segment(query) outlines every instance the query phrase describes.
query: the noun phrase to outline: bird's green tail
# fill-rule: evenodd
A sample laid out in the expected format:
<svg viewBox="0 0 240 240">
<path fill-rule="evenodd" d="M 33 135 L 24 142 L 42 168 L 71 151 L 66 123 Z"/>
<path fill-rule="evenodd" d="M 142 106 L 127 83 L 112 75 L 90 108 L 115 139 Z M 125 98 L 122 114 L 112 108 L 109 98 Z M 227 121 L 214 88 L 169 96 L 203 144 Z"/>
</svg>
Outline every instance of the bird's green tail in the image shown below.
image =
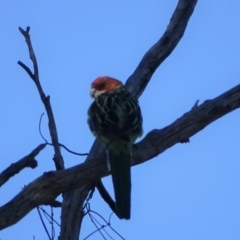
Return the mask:
<svg viewBox="0 0 240 240">
<path fill-rule="evenodd" d="M 124 142 L 113 143 L 109 144 L 107 152 L 108 156 L 108 162 L 112 176 L 113 185 L 114 189 L 116 205 L 116 209 L 118 217 L 122 219 L 130 219 L 131 191 L 131 172 L 130 168 L 131 156 L 131 147 L 128 143 Z"/>
</svg>

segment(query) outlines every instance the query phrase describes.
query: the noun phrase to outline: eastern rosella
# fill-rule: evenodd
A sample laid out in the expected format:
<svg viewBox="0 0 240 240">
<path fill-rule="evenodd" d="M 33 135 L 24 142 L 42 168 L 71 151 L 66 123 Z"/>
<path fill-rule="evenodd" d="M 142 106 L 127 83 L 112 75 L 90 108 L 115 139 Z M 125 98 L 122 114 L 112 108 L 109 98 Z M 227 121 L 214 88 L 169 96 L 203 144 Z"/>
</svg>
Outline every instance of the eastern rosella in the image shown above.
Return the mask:
<svg viewBox="0 0 240 240">
<path fill-rule="evenodd" d="M 94 99 L 94 101 L 91 105 L 88 111 L 88 122 L 90 129 L 97 139 L 106 146 L 107 160 L 108 169 L 111 172 L 115 196 L 117 214 L 119 218 L 130 219 L 131 185 L 131 173 L 130 169 L 131 163 L 132 146 L 137 138 L 142 135 L 142 117 L 140 108 L 138 104 L 138 100 L 128 91 L 120 81 L 110 77 L 99 77 L 94 81 L 92 82 L 90 94 Z"/>
</svg>

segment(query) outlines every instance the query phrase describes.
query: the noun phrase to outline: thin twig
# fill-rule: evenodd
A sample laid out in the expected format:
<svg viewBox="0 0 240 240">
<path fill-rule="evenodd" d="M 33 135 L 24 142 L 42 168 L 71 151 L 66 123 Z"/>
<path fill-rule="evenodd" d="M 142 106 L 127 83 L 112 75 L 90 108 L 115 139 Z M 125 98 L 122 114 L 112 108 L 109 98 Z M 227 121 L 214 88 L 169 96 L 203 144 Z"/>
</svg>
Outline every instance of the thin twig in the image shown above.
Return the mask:
<svg viewBox="0 0 240 240">
<path fill-rule="evenodd" d="M 60 143 L 59 142 L 59 146 L 65 149 L 66 151 L 75 155 L 82 156 L 86 156 L 89 154 L 87 153 L 78 153 L 74 151 L 71 150 L 64 145 Z M 41 130 L 41 126 L 42 118 L 44 114 L 43 112 L 40 117 L 39 124 L 39 131 L 40 135 L 42 138 L 48 145 L 53 146 L 53 144 L 48 142 L 47 140 L 43 135 Z"/>
<path fill-rule="evenodd" d="M 43 209 L 43 207 L 39 206 L 39 209 L 42 210 L 44 214 L 50 218 L 52 217 Z M 60 228 L 60 224 L 53 218 L 52 218 L 52 222 L 53 220 L 55 224 L 57 224 Z"/>
<path fill-rule="evenodd" d="M 199 100 L 195 100 L 197 101 L 195 102 L 193 107 L 191 108 L 192 110 L 197 108 L 199 103 Z"/>
<path fill-rule="evenodd" d="M 115 232 L 121 239 L 125 240 L 125 238 L 124 238 L 113 228 L 111 226 L 110 219 L 112 218 L 109 218 L 109 222 L 108 222 L 98 213 L 92 210 L 89 211 L 97 215 L 106 223 L 109 228 L 111 228 L 111 230 Z M 111 214 L 110 217 L 112 214 L 111 212 Z"/>
<path fill-rule="evenodd" d="M 105 229 L 107 227 L 108 227 L 116 234 L 122 239 L 125 240 L 115 229 L 111 227 L 111 221 L 110 223 L 111 217 L 113 213 L 111 213 L 109 217 L 109 221 L 107 222 L 105 218 L 95 211 L 91 210 L 90 206 L 90 202 L 89 201 L 92 197 L 92 195 L 94 191 L 95 188 L 93 188 L 89 195 L 83 208 L 87 210 L 86 211 L 84 215 L 88 215 L 90 214 L 93 220 L 94 219 L 101 227 L 98 229 L 103 229 L 104 232 L 112 239 L 112 238 L 109 234 Z M 104 225 L 101 225 L 99 222 L 91 213 L 95 214 L 102 219 L 105 223 Z M 85 238 L 83 239 L 86 239 L 98 231 L 97 229 L 96 231 L 95 231 L 91 233 Z"/>
<path fill-rule="evenodd" d="M 55 237 L 54 221 L 53 220 L 54 218 L 53 207 L 51 207 L 51 227 L 52 239 L 56 238 Z"/>
<path fill-rule="evenodd" d="M 90 218 L 92 222 L 95 226 L 97 230 L 101 235 L 104 239 L 105 240 L 107 240 L 101 231 L 101 229 L 104 227 L 99 228 L 94 221 L 90 213 L 89 214 L 90 209 L 90 205 L 88 204 L 87 203 L 88 208 L 87 213 Z"/>
<path fill-rule="evenodd" d="M 118 214 L 116 210 L 116 207 L 115 202 L 110 195 L 104 186 L 101 180 L 102 179 L 99 179 L 96 184 L 96 188 L 97 188 L 100 195 L 103 199 L 108 205 L 113 212 L 118 216 Z"/>
<path fill-rule="evenodd" d="M 32 80 L 34 80 L 34 76 L 30 69 L 23 63 L 20 61 L 18 61 L 18 63 L 28 74 Z"/>
<path fill-rule="evenodd" d="M 42 217 L 41 213 L 39 209 L 39 207 L 37 207 L 37 210 L 41 221 L 46 233 L 48 236 L 49 240 L 52 240 L 52 238 L 51 238 L 47 228 Z"/>
<path fill-rule="evenodd" d="M 39 131 L 40 135 L 45 142 L 49 145 L 50 145 L 47 140 L 43 135 L 41 130 L 41 126 L 42 120 L 44 113 L 42 113 L 39 120 Z"/>
<path fill-rule="evenodd" d="M 71 150 L 64 145 L 60 143 L 59 142 L 59 146 L 63 148 L 70 153 L 71 153 L 78 156 L 88 156 L 88 153 L 79 153 Z"/>
<path fill-rule="evenodd" d="M 107 227 L 110 225 L 106 224 L 104 225 L 100 224 L 100 222 L 95 218 L 97 217 L 94 217 L 91 213 L 91 211 L 88 213 L 92 215 L 91 216 L 94 220 L 102 229 L 105 233 L 110 239 L 113 239 L 107 231 L 106 228 Z"/>
</svg>

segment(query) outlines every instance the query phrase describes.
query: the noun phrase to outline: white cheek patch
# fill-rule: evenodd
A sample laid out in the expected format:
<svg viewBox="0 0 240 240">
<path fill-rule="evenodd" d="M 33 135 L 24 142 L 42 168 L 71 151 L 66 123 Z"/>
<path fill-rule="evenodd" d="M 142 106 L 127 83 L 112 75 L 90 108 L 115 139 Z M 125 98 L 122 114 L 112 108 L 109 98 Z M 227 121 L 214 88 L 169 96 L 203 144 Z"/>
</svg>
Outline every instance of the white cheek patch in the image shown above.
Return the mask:
<svg viewBox="0 0 240 240">
<path fill-rule="evenodd" d="M 93 99 L 94 97 L 95 89 L 91 88 L 90 91 L 90 95 Z"/>
<path fill-rule="evenodd" d="M 94 93 L 94 98 L 96 98 L 102 94 L 106 92 L 106 90 L 101 90 L 103 91 L 96 90 Z"/>
</svg>

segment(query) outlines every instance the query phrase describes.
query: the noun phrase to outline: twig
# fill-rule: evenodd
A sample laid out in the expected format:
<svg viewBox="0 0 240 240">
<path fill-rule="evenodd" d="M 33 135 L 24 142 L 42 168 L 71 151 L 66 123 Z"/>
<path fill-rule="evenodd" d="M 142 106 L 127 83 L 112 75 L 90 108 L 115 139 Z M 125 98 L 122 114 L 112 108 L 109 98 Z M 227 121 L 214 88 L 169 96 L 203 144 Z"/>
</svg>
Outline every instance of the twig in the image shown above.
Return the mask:
<svg viewBox="0 0 240 240">
<path fill-rule="evenodd" d="M 199 103 L 199 100 L 195 100 L 197 101 L 195 102 L 193 107 L 191 108 L 192 110 L 197 108 Z"/>
<path fill-rule="evenodd" d="M 107 240 L 101 231 L 101 229 L 104 227 L 99 228 L 94 221 L 90 213 L 89 214 L 90 210 L 90 205 L 88 202 L 87 206 L 88 210 L 87 208 L 87 213 L 90 218 L 92 222 L 95 226 L 96 227 L 98 232 L 100 233 L 104 240 Z"/>
<path fill-rule="evenodd" d="M 43 90 L 40 82 L 39 75 L 37 60 L 33 49 L 29 32 L 30 32 L 30 27 L 27 27 L 26 30 L 25 30 L 20 27 L 19 26 L 19 30 L 24 37 L 26 41 L 28 47 L 29 53 L 30 58 L 32 61 L 34 72 L 33 74 L 30 68 L 20 61 L 18 61 L 18 63 L 28 74 L 34 82 L 38 90 L 39 94 L 48 116 L 49 124 L 49 129 L 55 154 L 53 159 L 57 170 L 61 170 L 64 169 L 64 164 L 59 145 L 58 138 L 57 130 L 53 113 L 50 101 L 50 96 L 46 96 Z"/>
<path fill-rule="evenodd" d="M 92 210 L 89 211 L 99 216 L 106 224 L 114 233 L 115 231 L 115 235 L 116 233 L 121 239 L 125 240 L 126 239 L 122 237 L 115 229 L 111 227 L 111 222 L 110 221 L 112 214 L 111 212 L 108 223 L 99 213 L 98 213 Z"/>
<path fill-rule="evenodd" d="M 22 170 L 27 167 L 29 167 L 33 169 L 37 167 L 37 162 L 35 159 L 35 158 L 39 153 L 41 151 L 45 148 L 46 144 L 40 144 L 39 146 L 35 148 L 32 152 L 18 161 L 12 164 L 0 174 L 0 187 L 5 183 L 12 177 L 16 174 L 20 172 Z"/>
<path fill-rule="evenodd" d="M 96 217 L 95 217 L 90 213 L 92 212 L 90 209 L 89 213 L 94 221 L 98 224 L 108 237 L 113 240 L 113 239 L 108 232 L 107 233 L 106 227 L 108 227 L 108 224 L 103 225 L 98 221 Z"/>
<path fill-rule="evenodd" d="M 63 148 L 68 152 L 78 156 L 88 156 L 88 153 L 78 153 L 74 151 L 71 150 L 64 145 L 60 143 L 59 142 L 59 146 Z"/>
<path fill-rule="evenodd" d="M 51 219 L 50 217 L 51 220 L 50 225 L 51 223 L 51 227 L 52 239 L 56 238 L 55 237 L 55 232 L 54 223 L 53 219 L 54 219 L 53 207 L 51 207 Z"/>
<path fill-rule="evenodd" d="M 44 113 L 42 113 L 39 120 L 39 133 L 43 140 L 49 145 L 48 141 L 47 140 L 43 135 L 41 130 L 41 126 L 42 120 Z"/>
<path fill-rule="evenodd" d="M 66 151 L 75 155 L 82 156 L 86 156 L 89 154 L 87 153 L 78 153 L 74 151 L 71 150 L 64 145 L 60 143 L 59 142 L 59 146 L 65 149 Z M 48 145 L 53 146 L 53 144 L 48 142 L 47 140 L 43 135 L 41 130 L 41 126 L 42 118 L 44 114 L 43 112 L 40 117 L 39 124 L 39 131 L 40 135 L 42 138 Z"/>
<path fill-rule="evenodd" d="M 103 216 L 102 216 L 98 213 L 97 212 L 90 209 L 90 202 L 89 204 L 88 200 L 84 206 L 86 209 L 86 215 L 88 215 L 90 216 L 92 221 L 94 220 L 100 227 L 96 228 L 98 229 L 94 231 L 85 237 L 84 240 L 85 240 L 97 232 L 101 230 L 102 230 L 107 234 L 109 238 L 113 239 L 110 235 L 106 230 L 105 228 L 108 227 L 116 234 L 122 239 L 125 240 L 112 226 L 111 228 L 111 223 L 110 221 L 112 214 L 111 212 L 108 223 Z M 91 213 L 95 214 L 103 220 L 105 224 L 103 225 L 100 224 L 100 223 Z"/>
<path fill-rule="evenodd" d="M 49 240 L 52 240 L 52 238 L 51 238 L 47 228 L 42 217 L 41 213 L 39 209 L 39 207 L 37 207 L 37 210 L 42 224 L 44 228 L 46 233 L 48 236 Z"/>
<path fill-rule="evenodd" d="M 113 200 L 108 192 L 104 186 L 101 180 L 102 179 L 99 179 L 96 184 L 96 188 L 98 189 L 100 195 L 103 199 L 108 205 L 113 212 L 118 216 L 118 214 L 116 210 L 116 208 L 115 201 Z"/>
<path fill-rule="evenodd" d="M 39 205 L 39 209 L 42 210 L 43 213 L 47 216 L 48 216 L 48 218 L 52 220 L 52 221 L 60 227 L 60 224 L 53 218 L 51 219 L 51 216 L 40 206 Z"/>
</svg>

